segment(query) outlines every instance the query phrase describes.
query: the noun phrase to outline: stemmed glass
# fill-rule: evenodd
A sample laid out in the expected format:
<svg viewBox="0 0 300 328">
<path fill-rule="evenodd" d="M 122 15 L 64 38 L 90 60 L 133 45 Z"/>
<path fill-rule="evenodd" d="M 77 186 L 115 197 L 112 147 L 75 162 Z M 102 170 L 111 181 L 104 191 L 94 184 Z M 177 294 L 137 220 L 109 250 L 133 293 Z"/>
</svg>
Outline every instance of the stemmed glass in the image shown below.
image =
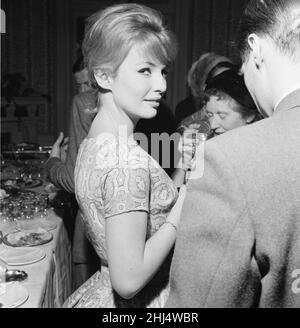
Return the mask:
<svg viewBox="0 0 300 328">
<path fill-rule="evenodd" d="M 9 206 L 9 202 L 7 200 L 3 199 L 0 202 L 0 223 L 4 223 L 8 221 L 9 221 L 9 217 L 8 215 L 9 209 L 8 211 Z"/>
</svg>

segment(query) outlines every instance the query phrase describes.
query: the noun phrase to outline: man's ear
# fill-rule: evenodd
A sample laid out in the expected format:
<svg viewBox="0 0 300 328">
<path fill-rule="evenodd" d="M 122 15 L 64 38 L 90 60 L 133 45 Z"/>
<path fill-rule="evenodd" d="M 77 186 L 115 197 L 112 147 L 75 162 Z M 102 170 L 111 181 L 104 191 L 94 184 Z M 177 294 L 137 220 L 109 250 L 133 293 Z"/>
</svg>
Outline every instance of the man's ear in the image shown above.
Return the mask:
<svg viewBox="0 0 300 328">
<path fill-rule="evenodd" d="M 263 43 L 261 38 L 256 34 L 253 33 L 248 36 L 248 44 L 251 49 L 253 55 L 253 59 L 256 67 L 259 70 L 264 60 L 263 59 Z"/>
<path fill-rule="evenodd" d="M 112 80 L 111 76 L 107 71 L 101 70 L 97 70 L 94 74 L 95 80 L 96 78 L 97 83 L 102 89 L 111 90 Z"/>
</svg>

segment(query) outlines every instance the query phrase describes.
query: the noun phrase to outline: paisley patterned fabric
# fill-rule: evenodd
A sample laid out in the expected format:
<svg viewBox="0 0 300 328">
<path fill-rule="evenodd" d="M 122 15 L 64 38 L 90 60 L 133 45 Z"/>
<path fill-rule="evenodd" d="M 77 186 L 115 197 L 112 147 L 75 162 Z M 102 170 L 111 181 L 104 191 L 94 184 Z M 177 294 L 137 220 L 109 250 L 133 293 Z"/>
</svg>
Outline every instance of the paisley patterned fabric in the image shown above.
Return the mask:
<svg viewBox="0 0 300 328">
<path fill-rule="evenodd" d="M 165 221 L 178 196 L 177 190 L 172 181 L 158 163 L 141 148 L 133 139 L 129 139 L 124 142 L 117 141 L 109 135 L 102 135 L 95 138 L 84 139 L 79 150 L 75 171 L 75 187 L 77 199 L 83 214 L 83 219 L 87 235 L 101 260 L 102 268 L 69 297 L 64 306 L 71 307 L 163 307 L 167 299 L 169 291 L 169 270 L 171 259 L 171 254 L 151 281 L 133 299 L 125 300 L 113 291 L 110 280 L 105 242 L 105 220 L 115 215 L 133 211 L 143 211 L 148 213 L 147 232 L 147 240 L 155 233 Z"/>
</svg>

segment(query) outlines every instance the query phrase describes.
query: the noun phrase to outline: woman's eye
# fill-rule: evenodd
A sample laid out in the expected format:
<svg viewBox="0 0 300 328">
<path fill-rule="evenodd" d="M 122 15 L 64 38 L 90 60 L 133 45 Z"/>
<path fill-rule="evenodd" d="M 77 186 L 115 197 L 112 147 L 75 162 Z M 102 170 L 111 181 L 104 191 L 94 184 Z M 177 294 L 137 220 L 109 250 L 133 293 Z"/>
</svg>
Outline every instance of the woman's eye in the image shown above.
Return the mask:
<svg viewBox="0 0 300 328">
<path fill-rule="evenodd" d="M 162 75 L 166 78 L 168 76 L 168 72 L 169 73 L 167 69 L 163 69 L 165 70 L 162 70 Z"/>
<path fill-rule="evenodd" d="M 209 118 L 213 117 L 213 114 L 209 112 L 205 112 L 206 114 Z"/>
<path fill-rule="evenodd" d="M 226 114 L 219 113 L 219 117 L 222 119 L 225 119 L 226 115 Z"/>
<path fill-rule="evenodd" d="M 149 68 L 144 68 L 140 70 L 139 69 L 139 73 L 145 74 L 146 75 L 150 75 L 151 73 L 151 69 Z"/>
</svg>

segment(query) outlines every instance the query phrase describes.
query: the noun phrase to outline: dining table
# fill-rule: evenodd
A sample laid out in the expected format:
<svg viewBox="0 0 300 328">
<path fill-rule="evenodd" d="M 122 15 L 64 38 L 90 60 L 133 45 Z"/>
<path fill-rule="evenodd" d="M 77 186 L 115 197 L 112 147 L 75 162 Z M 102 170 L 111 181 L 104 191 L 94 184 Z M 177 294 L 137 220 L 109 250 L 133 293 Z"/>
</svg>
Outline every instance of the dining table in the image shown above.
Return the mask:
<svg viewBox="0 0 300 328">
<path fill-rule="evenodd" d="M 16 294 L 16 300 L 14 304 L 7 304 L 11 307 L 32 308 L 59 308 L 70 294 L 72 289 L 71 246 L 67 232 L 64 226 L 63 221 L 52 209 L 48 209 L 45 219 L 34 219 L 37 227 L 39 222 L 47 222 L 52 224 L 50 233 L 53 237 L 49 242 L 38 246 L 24 247 L 19 248 L 10 246 L 2 242 L 0 245 L 0 259 L 2 254 L 5 255 L 5 252 L 9 252 L 10 256 L 22 248 L 26 259 L 26 248 L 29 252 L 34 247 L 38 250 L 41 250 L 41 259 L 33 263 L 24 263 L 20 260 L 21 265 L 8 265 L 6 269 L 11 270 L 17 269 L 27 272 L 27 278 L 23 281 L 15 283 L 24 287 L 21 291 L 27 290 L 27 296 L 23 295 L 18 299 Z M 15 231 L 15 225 L 10 223 L 0 223 L 0 229 L 4 236 Z M 23 262 L 27 262 L 24 258 Z"/>
<path fill-rule="evenodd" d="M 30 174 L 34 172 L 35 176 L 27 174 L 27 180 L 24 179 L 25 174 L 16 176 L 15 172 L 27 172 L 20 163 L 1 161 L 6 164 L 1 168 L 1 194 L 0 202 L 1 206 L 0 221 L 0 266 L 5 264 L 5 270 L 19 270 L 24 272 L 26 278 L 19 281 L 0 281 L 0 308 L 44 308 L 60 308 L 72 292 L 72 272 L 71 235 L 66 224 L 64 213 L 68 206 L 64 200 L 60 205 L 59 196 L 61 192 L 41 175 L 36 173 L 41 171 L 35 169 L 32 164 L 26 161 L 26 165 L 30 167 Z"/>
</svg>

